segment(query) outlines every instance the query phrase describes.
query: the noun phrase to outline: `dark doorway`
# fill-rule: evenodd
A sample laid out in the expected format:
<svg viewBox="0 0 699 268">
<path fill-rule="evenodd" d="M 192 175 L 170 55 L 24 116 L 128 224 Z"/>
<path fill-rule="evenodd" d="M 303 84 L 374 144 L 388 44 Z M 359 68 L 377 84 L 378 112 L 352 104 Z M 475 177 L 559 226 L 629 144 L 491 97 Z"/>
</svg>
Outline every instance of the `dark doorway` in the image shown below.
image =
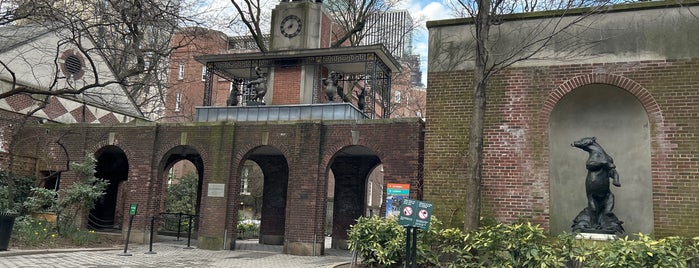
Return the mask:
<svg viewBox="0 0 699 268">
<path fill-rule="evenodd" d="M 262 171 L 262 183 L 256 185 L 261 188 L 262 200 L 260 215 L 259 243 L 273 245 L 283 245 L 285 233 L 287 196 L 289 169 L 288 163 L 284 155 L 278 150 L 270 146 L 263 146 L 255 149 L 248 155 L 247 159 L 256 163 Z M 258 189 L 252 191 L 260 191 Z"/>
<path fill-rule="evenodd" d="M 328 200 L 332 200 L 332 213 L 325 213 L 332 218 L 332 233 L 330 234 L 332 238 L 332 248 L 347 249 L 347 234 L 350 227 L 359 217 L 375 213 L 380 215 L 380 211 L 375 211 L 371 210 L 376 199 L 381 199 L 381 190 L 374 196 L 373 183 L 383 184 L 383 176 L 379 167 L 381 162 L 377 155 L 368 148 L 361 146 L 349 146 L 337 152 L 330 164 L 330 168 L 328 176 L 329 196 Z M 372 200 L 372 205 L 369 204 L 368 200 Z M 370 180 L 373 177 L 377 178 Z"/>
<path fill-rule="evenodd" d="M 90 211 L 88 219 L 88 227 L 92 229 L 105 231 L 108 230 L 120 230 L 123 215 L 117 215 L 122 213 L 117 213 L 117 205 L 119 201 L 119 187 L 122 182 L 128 179 L 129 164 L 125 153 L 119 148 L 111 145 L 102 148 L 95 153 L 97 161 L 95 171 L 95 177 L 105 180 L 109 182 L 105 195 L 95 203 L 95 208 Z"/>
</svg>

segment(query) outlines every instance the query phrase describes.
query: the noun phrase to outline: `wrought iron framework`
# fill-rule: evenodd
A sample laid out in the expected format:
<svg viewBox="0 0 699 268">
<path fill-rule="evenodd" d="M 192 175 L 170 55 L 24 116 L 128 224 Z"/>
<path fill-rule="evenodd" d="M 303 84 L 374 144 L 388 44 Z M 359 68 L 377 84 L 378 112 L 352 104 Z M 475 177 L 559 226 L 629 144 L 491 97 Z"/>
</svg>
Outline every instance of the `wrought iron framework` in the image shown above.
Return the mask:
<svg viewBox="0 0 699 268">
<path fill-rule="evenodd" d="M 211 94 L 213 87 L 214 75 L 230 81 L 239 92 L 238 98 L 240 105 L 244 106 L 254 97 L 255 93 L 248 85 L 251 80 L 256 78 L 255 67 L 261 68 L 263 72 L 269 73 L 272 67 L 279 67 L 291 61 L 297 62 L 313 73 L 312 104 L 325 102 L 325 98 L 318 93 L 323 92 L 321 80 L 331 71 L 341 74 L 343 78 L 339 80 L 352 96 L 356 105 L 360 97 L 359 93 L 363 91 L 366 105 L 361 110 L 370 118 L 385 118 L 390 115 L 391 79 L 391 73 L 399 68 L 394 59 L 385 50 L 382 46 L 369 46 L 365 49 L 355 47 L 347 48 L 304 50 L 299 53 L 280 52 L 276 53 L 257 53 L 203 56 L 196 59 L 206 64 L 207 68 L 203 106 L 211 106 Z"/>
</svg>

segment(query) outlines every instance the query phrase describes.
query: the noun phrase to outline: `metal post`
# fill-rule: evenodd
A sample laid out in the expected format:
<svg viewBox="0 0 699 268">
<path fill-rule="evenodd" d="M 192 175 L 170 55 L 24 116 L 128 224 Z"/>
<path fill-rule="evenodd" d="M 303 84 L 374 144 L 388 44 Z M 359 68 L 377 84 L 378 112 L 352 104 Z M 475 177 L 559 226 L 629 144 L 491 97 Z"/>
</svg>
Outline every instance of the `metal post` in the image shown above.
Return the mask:
<svg viewBox="0 0 699 268">
<path fill-rule="evenodd" d="M 182 218 L 182 212 L 179 212 L 178 215 L 178 228 L 176 241 L 180 241 L 181 224 Z"/>
<path fill-rule="evenodd" d="M 412 268 L 416 268 L 417 266 L 417 238 L 418 228 L 413 227 L 412 248 Z"/>
<path fill-rule="evenodd" d="M 119 256 L 132 256 L 132 254 L 128 253 L 127 254 L 129 240 L 132 227 L 132 223 L 133 221 L 134 215 L 130 215 L 129 224 L 127 232 L 127 236 L 125 241 L 125 245 L 123 253 L 117 254 Z"/>
<path fill-rule="evenodd" d="M 155 216 L 152 216 L 151 220 L 150 231 L 149 247 L 149 251 L 143 254 L 155 254 L 157 253 L 153 251 L 153 246 L 154 230 L 154 226 Z"/>
<path fill-rule="evenodd" d="M 187 247 L 184 248 L 187 249 L 192 249 L 195 248 L 190 246 L 191 238 L 192 220 L 192 219 L 194 215 L 188 215 L 189 219 L 188 220 L 188 234 L 187 243 Z"/>
<path fill-rule="evenodd" d="M 406 248 L 405 255 L 404 268 L 409 268 L 411 250 L 410 249 L 410 244 L 411 246 L 410 240 L 411 236 L 410 235 L 412 227 L 406 227 Z"/>
</svg>

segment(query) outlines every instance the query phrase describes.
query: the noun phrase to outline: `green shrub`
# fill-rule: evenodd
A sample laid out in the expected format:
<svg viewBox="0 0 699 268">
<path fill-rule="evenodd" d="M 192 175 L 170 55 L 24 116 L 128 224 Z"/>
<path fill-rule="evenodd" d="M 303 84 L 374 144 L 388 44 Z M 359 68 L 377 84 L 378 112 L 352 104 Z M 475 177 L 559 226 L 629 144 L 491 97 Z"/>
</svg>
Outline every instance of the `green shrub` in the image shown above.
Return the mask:
<svg viewBox="0 0 699 268">
<path fill-rule="evenodd" d="M 543 229 L 530 223 L 512 224 L 511 225 L 499 224 L 481 227 L 477 231 L 466 234 L 466 246 L 465 250 L 472 253 L 477 263 L 468 265 L 472 267 L 559 267 L 563 265 L 563 258 L 556 255 L 552 247 L 545 242 L 547 238 Z"/>
<path fill-rule="evenodd" d="M 13 244 L 18 243 L 29 246 L 45 245 L 50 246 L 54 245 L 58 236 L 55 224 L 50 223 L 45 221 L 37 220 L 28 216 L 21 216 L 16 218 L 13 226 L 13 230 L 11 238 L 13 240 Z"/>
<path fill-rule="evenodd" d="M 22 211 L 21 206 L 30 195 L 31 188 L 35 182 L 35 177 L 31 176 L 21 176 L 13 175 L 4 170 L 0 170 L 0 212 L 5 211 L 11 211 L 16 213 L 25 214 L 27 211 Z M 10 179 L 12 179 L 14 187 L 14 206 L 10 208 L 9 195 L 10 188 L 8 185 Z"/>
<path fill-rule="evenodd" d="M 624 238 L 612 241 L 595 241 L 576 238 L 574 234 L 564 234 L 551 238 L 547 237 L 543 229 L 529 223 L 514 224 L 510 225 L 500 224 L 485 226 L 465 234 L 459 229 L 445 229 L 439 220 L 433 217 L 429 230 L 418 232 L 418 264 L 422 267 L 598 267 L 610 268 L 617 267 L 699 267 L 699 237 L 692 238 L 668 237 L 656 240 L 647 235 L 639 234 L 637 239 Z M 356 251 L 364 264 L 385 267 L 395 266 L 401 263 L 405 255 L 405 229 L 398 225 L 396 221 L 374 217 L 370 218 L 359 218 L 356 225 L 349 230 L 350 248 Z"/>
<path fill-rule="evenodd" d="M 430 228 L 425 231 L 420 231 L 418 237 L 418 262 L 421 266 L 448 267 L 468 267 L 474 263 L 474 257 L 470 251 L 466 250 L 466 235 L 459 229 L 453 228 L 443 229 L 443 223 L 433 216 L 431 219 Z"/>
<path fill-rule="evenodd" d="M 40 212 L 55 211 L 55 206 L 57 202 L 57 190 L 48 189 L 41 187 L 31 187 L 31 195 L 27 198 L 23 204 L 24 210 L 29 213 L 36 212 Z"/>
<path fill-rule="evenodd" d="M 79 246 L 84 246 L 96 243 L 100 238 L 96 235 L 94 230 L 89 230 L 77 228 L 71 228 L 62 231 L 64 236 L 70 239 L 73 244 Z"/>
<path fill-rule="evenodd" d="M 356 251 L 358 255 L 362 260 L 362 263 L 369 265 L 378 265 L 382 267 L 393 267 L 399 265 L 404 258 L 405 254 L 405 229 L 397 223 L 396 219 L 385 219 L 375 216 L 373 217 L 360 217 L 357 222 L 349 231 L 348 236 L 350 249 Z"/>
<path fill-rule="evenodd" d="M 697 245 L 695 241 L 688 239 L 677 237 L 668 237 L 657 240 L 653 239 L 649 236 L 639 233 L 638 239 L 632 240 L 627 237 L 622 239 L 611 241 L 596 250 L 594 256 L 587 264 L 592 267 L 687 267 L 688 262 L 695 258 L 697 253 Z"/>
<path fill-rule="evenodd" d="M 192 173 L 184 175 L 180 178 L 178 183 L 173 183 L 168 185 L 165 206 L 165 211 L 171 213 L 195 214 L 195 209 L 197 194 L 197 186 L 199 178 L 196 174 Z"/>
<path fill-rule="evenodd" d="M 247 222 L 239 222 L 237 225 L 237 234 L 238 234 L 237 238 L 240 239 L 244 239 L 255 238 L 259 236 L 259 224 Z"/>
</svg>

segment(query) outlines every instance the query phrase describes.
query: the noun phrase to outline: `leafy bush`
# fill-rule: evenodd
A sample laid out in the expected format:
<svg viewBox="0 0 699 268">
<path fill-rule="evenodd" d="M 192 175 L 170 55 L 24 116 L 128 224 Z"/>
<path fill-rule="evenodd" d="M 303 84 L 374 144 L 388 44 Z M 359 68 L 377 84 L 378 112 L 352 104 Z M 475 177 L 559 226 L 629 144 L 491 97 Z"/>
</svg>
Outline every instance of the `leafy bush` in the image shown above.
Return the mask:
<svg viewBox="0 0 699 268">
<path fill-rule="evenodd" d="M 244 239 L 255 238 L 259 236 L 259 231 L 260 227 L 258 222 L 248 221 L 242 221 L 237 223 L 237 238 L 240 239 Z"/>
<path fill-rule="evenodd" d="M 418 264 L 425 266 L 452 267 L 468 267 L 475 262 L 475 256 L 467 248 L 466 241 L 466 235 L 459 229 L 454 228 L 442 229 L 440 221 L 435 222 L 436 218 L 433 217 L 429 229 L 425 232 L 420 232 L 418 244 Z"/>
<path fill-rule="evenodd" d="M 96 235 L 94 230 L 89 230 L 78 228 L 70 228 L 66 230 L 63 230 L 63 235 L 70 239 L 74 245 L 80 246 L 84 246 L 89 245 L 98 241 L 99 237 Z"/>
<path fill-rule="evenodd" d="M 500 224 L 485 226 L 473 232 L 464 233 L 459 229 L 444 229 L 439 219 L 433 218 L 429 230 L 420 232 L 418 236 L 418 262 L 421 267 L 600 267 L 686 267 L 696 267 L 699 260 L 699 236 L 692 239 L 676 237 L 668 237 L 656 240 L 646 235 L 641 234 L 634 240 L 627 238 L 610 241 L 595 241 L 575 238 L 575 234 L 563 234 L 553 238 L 548 238 L 541 227 L 526 223 L 508 225 Z M 350 248 L 356 251 L 364 264 L 386 267 L 395 266 L 401 263 L 405 255 L 404 229 L 394 220 L 373 217 L 371 218 L 359 218 L 356 225 L 349 230 Z"/>
<path fill-rule="evenodd" d="M 594 253 L 595 257 L 590 259 L 587 265 L 594 267 L 686 267 L 689 261 L 697 256 L 697 237 L 693 240 L 677 237 L 668 237 L 657 240 L 652 239 L 651 237 L 640 233 L 635 241 L 627 238 L 610 241 L 600 248 Z"/>
<path fill-rule="evenodd" d="M 35 182 L 35 177 L 31 176 L 20 176 L 12 175 L 3 169 L 0 173 L 0 212 L 4 211 L 21 212 L 21 206 L 30 195 L 31 188 Z M 10 208 L 9 195 L 9 191 L 8 180 L 12 179 L 14 183 L 14 206 Z"/>
<path fill-rule="evenodd" d="M 349 231 L 348 236 L 350 249 L 356 251 L 364 264 L 371 265 L 377 264 L 383 267 L 393 267 L 399 264 L 404 257 L 405 245 L 405 229 L 397 223 L 396 219 L 385 219 L 375 216 L 373 217 L 360 217 L 357 222 Z"/>
<path fill-rule="evenodd" d="M 13 229 L 13 234 L 11 238 L 14 242 L 12 243 L 20 243 L 24 245 L 33 246 L 42 245 L 51 246 L 55 244 L 58 233 L 55 225 L 45 221 L 37 220 L 28 216 L 21 216 L 15 219 Z"/>
<path fill-rule="evenodd" d="M 25 211 L 29 213 L 36 212 L 55 211 L 56 199 L 58 194 L 56 190 L 48 189 L 41 187 L 31 187 L 30 195 L 23 204 Z"/>
<path fill-rule="evenodd" d="M 195 209 L 197 194 L 198 175 L 191 173 L 179 178 L 179 183 L 173 183 L 168 185 L 165 206 L 166 212 L 172 213 L 195 214 Z"/>
</svg>

